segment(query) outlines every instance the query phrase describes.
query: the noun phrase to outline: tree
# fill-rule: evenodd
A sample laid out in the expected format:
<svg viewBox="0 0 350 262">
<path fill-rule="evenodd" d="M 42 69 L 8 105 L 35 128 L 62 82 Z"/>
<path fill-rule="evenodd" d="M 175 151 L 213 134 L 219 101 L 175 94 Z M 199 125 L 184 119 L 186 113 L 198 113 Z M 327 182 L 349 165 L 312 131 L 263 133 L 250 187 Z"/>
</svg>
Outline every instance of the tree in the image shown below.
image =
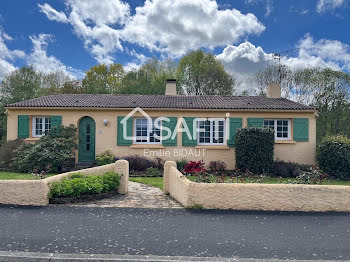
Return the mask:
<svg viewBox="0 0 350 262">
<path fill-rule="evenodd" d="M 163 61 L 158 60 L 153 58 L 149 60 L 137 70 L 134 70 L 127 73 L 123 79 L 120 91 L 121 94 L 165 94 L 166 79 L 174 78 L 176 73 L 176 66 L 174 62 L 170 59 Z"/>
<path fill-rule="evenodd" d="M 82 82 L 79 80 L 73 80 L 64 83 L 62 88 L 60 89 L 60 93 L 65 94 L 79 94 L 83 93 L 82 86 Z"/>
<path fill-rule="evenodd" d="M 65 83 L 73 80 L 72 77 L 61 71 L 53 71 L 52 73 L 46 74 L 40 73 L 41 77 L 41 94 L 42 96 L 55 94 L 62 93 L 61 89 L 63 88 Z"/>
<path fill-rule="evenodd" d="M 109 66 L 103 64 L 97 65 L 92 67 L 87 71 L 83 80 L 82 81 L 82 85 L 83 93 L 94 94 L 114 94 L 118 93 L 120 88 L 121 82 L 125 74 L 122 64 L 113 64 Z"/>
<path fill-rule="evenodd" d="M 288 67 L 283 65 L 280 67 L 276 65 L 271 65 L 259 71 L 252 76 L 248 79 L 248 83 L 253 86 L 253 89 L 256 95 L 262 96 L 266 96 L 267 87 L 271 83 L 281 83 L 282 96 L 286 98 L 290 98 L 291 92 L 290 94 L 290 89 L 293 79 L 293 73 Z"/>
<path fill-rule="evenodd" d="M 6 136 L 6 123 L 5 106 L 8 104 L 17 102 L 33 98 L 40 96 L 41 80 L 40 74 L 39 74 L 30 66 L 28 67 L 24 66 L 23 68 L 17 69 L 8 75 L 2 80 L 0 90 L 0 140 L 3 140 Z"/>
<path fill-rule="evenodd" d="M 296 100 L 316 107 L 318 111 L 317 124 L 317 141 L 320 142 L 323 137 L 327 135 L 340 134 L 344 134 L 350 137 L 350 103 L 349 99 L 350 89 L 350 75 L 340 71 L 335 71 L 331 69 L 326 69 L 313 68 L 307 69 L 299 70 L 294 73 L 294 92 L 297 98 Z"/>
<path fill-rule="evenodd" d="M 234 91 L 235 79 L 225 71 L 224 66 L 217 60 L 213 54 L 200 50 L 188 52 L 188 54 L 182 57 L 179 63 L 177 71 L 177 85 L 180 92 L 191 95 L 232 95 Z"/>
</svg>

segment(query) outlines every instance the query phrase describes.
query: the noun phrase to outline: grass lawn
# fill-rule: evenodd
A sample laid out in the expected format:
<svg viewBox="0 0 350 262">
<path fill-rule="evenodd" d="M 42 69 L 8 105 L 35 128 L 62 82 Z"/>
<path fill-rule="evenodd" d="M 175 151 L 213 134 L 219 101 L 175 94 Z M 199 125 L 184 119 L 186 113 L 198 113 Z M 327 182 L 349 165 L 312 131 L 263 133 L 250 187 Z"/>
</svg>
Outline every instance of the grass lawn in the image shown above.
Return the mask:
<svg viewBox="0 0 350 262">
<path fill-rule="evenodd" d="M 13 172 L 0 172 L 0 180 L 33 180 L 36 178 L 31 174 L 17 173 Z M 56 174 L 48 174 L 48 176 L 52 176 Z"/>
<path fill-rule="evenodd" d="M 131 181 L 145 184 L 163 189 L 163 177 L 130 177 L 129 180 Z M 277 184 L 282 183 L 289 180 L 295 180 L 295 178 L 280 178 L 282 179 L 267 177 L 265 178 L 260 179 L 260 183 L 267 184 Z M 350 181 L 338 180 L 325 180 L 324 182 L 323 180 L 323 185 L 339 185 L 350 186 Z M 258 178 L 249 178 L 244 182 L 242 183 L 257 183 Z M 195 177 L 191 176 L 187 178 L 191 180 L 191 181 L 195 181 Z"/>
<path fill-rule="evenodd" d="M 129 181 L 137 182 L 139 183 L 146 184 L 151 186 L 161 188 L 159 189 L 163 190 L 163 177 L 129 177 Z"/>
</svg>

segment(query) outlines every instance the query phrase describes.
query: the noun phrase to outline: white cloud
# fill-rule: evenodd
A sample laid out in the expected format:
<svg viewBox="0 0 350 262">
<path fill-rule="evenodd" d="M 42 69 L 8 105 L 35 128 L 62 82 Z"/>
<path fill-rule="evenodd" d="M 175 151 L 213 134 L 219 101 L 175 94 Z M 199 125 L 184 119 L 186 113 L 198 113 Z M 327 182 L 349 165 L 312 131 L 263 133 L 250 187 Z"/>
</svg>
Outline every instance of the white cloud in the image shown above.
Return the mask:
<svg viewBox="0 0 350 262">
<path fill-rule="evenodd" d="M 13 38 L 5 33 L 0 27 L 0 80 L 2 80 L 4 76 L 10 73 L 17 68 L 13 65 L 13 64 L 16 59 L 22 59 L 25 57 L 25 53 L 23 51 L 19 50 L 10 50 L 7 46 L 5 42 L 5 41 L 9 41 L 13 40 Z"/>
<path fill-rule="evenodd" d="M 248 4 L 255 4 L 264 3 L 265 5 L 265 17 L 271 16 L 270 15 L 272 12 L 274 8 L 274 5 L 273 0 L 245 0 L 245 3 Z"/>
<path fill-rule="evenodd" d="M 122 26 L 130 15 L 130 8 L 128 4 L 118 0 L 94 0 L 90 1 L 80 0 L 66 0 L 66 4 L 70 14 L 67 15 L 54 9 L 50 5 L 45 4 L 47 10 L 51 10 L 51 13 L 63 15 L 68 19 L 60 21 L 57 18 L 56 21 L 70 23 L 73 27 L 75 34 L 83 40 L 85 48 L 90 52 L 99 63 L 109 64 L 113 62 L 113 58 L 112 54 L 117 50 L 124 50 L 120 42 L 120 30 L 113 28 L 116 25 Z M 50 13 L 44 12 L 50 20 L 54 20 L 50 14 Z"/>
<path fill-rule="evenodd" d="M 315 41 L 310 35 L 306 35 L 305 37 L 298 41 L 296 47 L 300 48 L 295 57 L 293 52 L 289 57 L 281 57 L 282 64 L 289 66 L 293 70 L 313 67 L 328 68 L 336 70 L 345 70 L 350 71 L 350 46 L 339 41 L 335 40 L 322 39 Z M 221 54 L 217 55 L 217 59 L 221 61 L 228 72 L 236 76 L 239 82 L 244 82 L 249 76 L 267 66 L 277 62 L 271 61 L 273 54 L 266 53 L 260 46 L 257 47 L 249 42 L 245 42 L 237 46 L 229 45 L 223 50 Z"/>
<path fill-rule="evenodd" d="M 146 0 L 144 6 L 136 8 L 136 14 L 127 22 L 125 27 L 122 31 L 122 38 L 128 41 L 137 44 L 152 50 L 167 53 L 174 56 L 180 56 L 189 50 L 201 47 L 212 48 L 220 46 L 224 46 L 233 42 L 237 42 L 240 38 L 248 34 L 260 34 L 265 28 L 253 14 L 243 14 L 239 11 L 235 9 L 218 10 L 218 6 L 216 1 L 204 0 L 195 0 L 191 1 L 183 0 Z"/>
<path fill-rule="evenodd" d="M 78 78 L 82 76 L 83 72 L 72 68 L 65 65 L 58 59 L 54 56 L 47 54 L 48 43 L 53 40 L 53 36 L 48 34 L 41 34 L 38 36 L 30 36 L 33 46 L 32 52 L 28 55 L 26 59 L 28 64 L 32 65 L 35 69 L 41 72 L 45 73 L 49 73 L 55 71 L 61 71 L 69 75 L 74 78 Z"/>
<path fill-rule="evenodd" d="M 64 12 L 59 12 L 50 6 L 50 5 L 46 3 L 42 5 L 40 4 L 38 4 L 38 8 L 39 7 L 41 12 L 45 14 L 48 18 L 49 20 L 66 23 L 68 22 L 68 19 Z"/>
<path fill-rule="evenodd" d="M 316 9 L 318 13 L 320 13 L 325 12 L 329 10 L 333 10 L 340 7 L 344 4 L 346 0 L 318 0 L 317 6 Z"/>
<path fill-rule="evenodd" d="M 298 57 L 294 58 L 284 58 L 284 62 L 289 65 L 293 69 L 303 68 L 310 67 L 319 67 L 324 68 L 328 67 L 337 70 L 350 70 L 350 46 L 341 42 L 337 40 L 319 39 L 321 40 L 315 41 L 308 33 L 304 38 L 299 41 L 297 47 L 300 48 L 299 52 Z"/>
<path fill-rule="evenodd" d="M 75 33 L 84 40 L 84 45 L 99 63 L 111 64 L 114 60 L 113 54 L 118 50 L 124 50 L 121 41 L 127 41 L 158 52 L 173 56 L 179 56 L 192 49 L 203 47 L 212 49 L 216 47 L 230 44 L 249 34 L 260 34 L 265 28 L 253 14 L 243 14 L 235 9 L 220 10 L 215 0 L 146 0 L 143 6 L 137 7 L 133 16 L 130 13 L 130 6 L 120 0 L 92 0 L 88 1 L 78 0 L 65 0 L 69 11 L 65 14 Z M 46 8 L 50 13 L 44 12 L 50 20 L 49 14 L 62 14 L 45 3 Z"/>
</svg>

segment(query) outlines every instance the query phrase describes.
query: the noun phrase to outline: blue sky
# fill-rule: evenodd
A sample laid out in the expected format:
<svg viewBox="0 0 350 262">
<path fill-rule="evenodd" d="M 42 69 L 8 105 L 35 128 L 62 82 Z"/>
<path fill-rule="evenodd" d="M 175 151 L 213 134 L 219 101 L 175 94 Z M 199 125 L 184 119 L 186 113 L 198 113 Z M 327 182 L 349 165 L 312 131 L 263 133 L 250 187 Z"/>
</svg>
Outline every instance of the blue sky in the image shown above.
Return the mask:
<svg viewBox="0 0 350 262">
<path fill-rule="evenodd" d="M 99 63 L 121 63 L 129 70 L 136 68 L 151 57 L 165 58 L 169 57 L 177 59 L 190 50 L 201 48 L 214 52 L 229 72 L 243 78 L 265 66 L 272 57 L 272 53 L 295 48 L 300 48 L 282 59 L 283 63 L 294 69 L 313 66 L 328 67 L 339 70 L 350 71 L 350 0 L 310 0 L 306 1 L 276 0 L 238 0 L 234 1 L 220 0 L 151 0 L 147 1 L 137 0 L 132 1 L 110 0 L 45 0 L 12 0 L 2 2 L 0 6 L 0 79 L 13 70 L 23 65 L 32 64 L 36 69 L 47 73 L 53 70 L 63 70 L 74 77 L 81 78 L 86 70 Z"/>
</svg>

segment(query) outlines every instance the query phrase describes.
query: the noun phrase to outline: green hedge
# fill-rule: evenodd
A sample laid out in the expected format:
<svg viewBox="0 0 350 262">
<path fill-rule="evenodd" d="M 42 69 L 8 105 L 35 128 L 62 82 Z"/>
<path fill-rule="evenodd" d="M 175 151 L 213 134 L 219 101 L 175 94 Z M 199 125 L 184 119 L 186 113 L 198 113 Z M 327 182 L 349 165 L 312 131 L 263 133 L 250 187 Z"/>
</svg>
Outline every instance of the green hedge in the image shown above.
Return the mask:
<svg viewBox="0 0 350 262">
<path fill-rule="evenodd" d="M 247 170 L 247 169 L 255 174 L 272 173 L 273 169 L 274 147 L 274 131 L 266 128 L 252 127 L 245 128 L 239 129 L 237 131 L 235 143 L 236 167 L 243 171 Z"/>
<path fill-rule="evenodd" d="M 118 174 L 111 171 L 106 173 L 103 175 L 83 175 L 79 173 L 73 174 L 69 178 L 65 178 L 58 182 L 53 182 L 50 186 L 49 198 L 70 197 L 78 197 L 82 195 L 88 195 L 104 193 L 116 190 L 120 183 L 120 178 L 121 178 Z"/>
<path fill-rule="evenodd" d="M 329 175 L 334 176 L 340 178 L 350 178 L 350 139 L 344 136 L 340 135 L 330 136 L 324 138 L 321 142 L 318 148 L 317 160 L 320 168 Z"/>
</svg>

